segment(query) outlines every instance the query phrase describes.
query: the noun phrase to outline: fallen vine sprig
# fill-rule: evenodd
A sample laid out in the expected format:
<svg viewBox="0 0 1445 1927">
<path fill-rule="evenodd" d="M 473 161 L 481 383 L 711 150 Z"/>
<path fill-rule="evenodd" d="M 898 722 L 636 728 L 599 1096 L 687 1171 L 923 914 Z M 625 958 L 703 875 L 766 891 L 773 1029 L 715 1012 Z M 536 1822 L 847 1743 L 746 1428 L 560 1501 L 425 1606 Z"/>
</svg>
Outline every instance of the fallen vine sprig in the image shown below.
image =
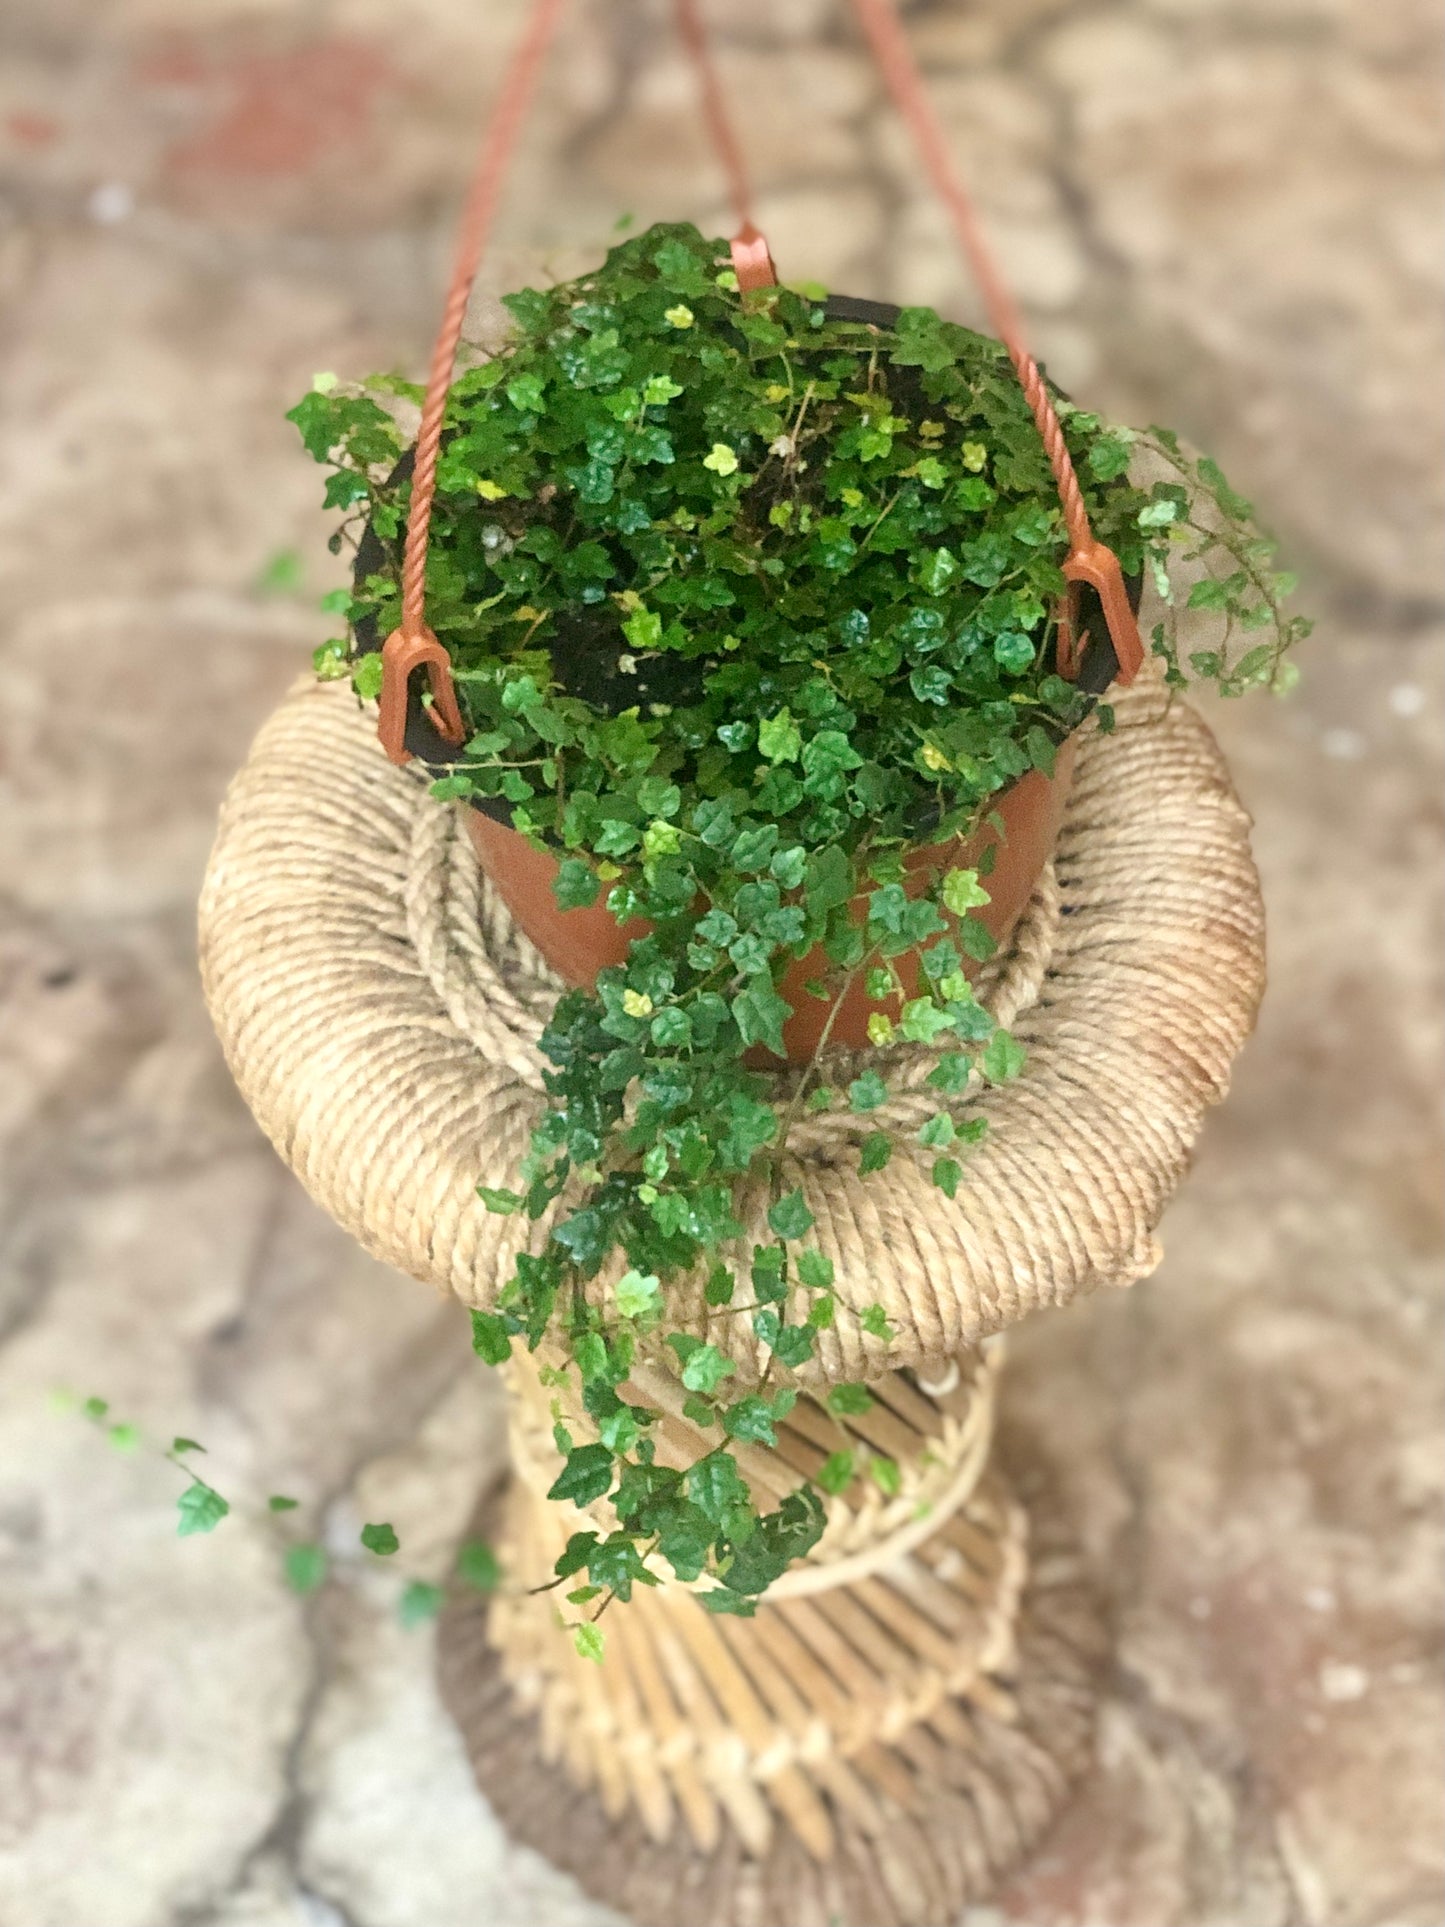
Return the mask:
<svg viewBox="0 0 1445 1927">
<path fill-rule="evenodd" d="M 302 1596 L 319 1591 L 335 1573 L 337 1559 L 316 1539 L 296 1536 L 290 1529 L 291 1516 L 301 1510 L 301 1502 L 287 1494 L 270 1494 L 263 1507 L 237 1506 L 197 1470 L 197 1458 L 207 1456 L 206 1447 L 193 1438 L 175 1434 L 169 1444 L 149 1438 L 134 1422 L 116 1419 L 106 1398 L 57 1392 L 52 1400 L 59 1412 L 76 1415 L 97 1429 L 114 1449 L 127 1455 L 145 1454 L 180 1471 L 185 1481 L 177 1499 L 177 1536 L 185 1538 L 214 1532 L 228 1517 L 249 1512 L 253 1524 L 263 1525 L 277 1542 L 282 1574 L 289 1589 Z M 502 1568 L 492 1548 L 482 1540 L 470 1539 L 459 1548 L 453 1566 L 454 1579 L 478 1591 L 491 1592 L 503 1582 Z M 401 1624 L 410 1628 L 435 1617 L 444 1601 L 445 1587 L 413 1576 L 403 1581 L 396 1605 Z M 359 1528 L 357 1546 L 371 1558 L 387 1559 L 401 1551 L 400 1540 L 391 1522 L 367 1522 Z"/>
</svg>

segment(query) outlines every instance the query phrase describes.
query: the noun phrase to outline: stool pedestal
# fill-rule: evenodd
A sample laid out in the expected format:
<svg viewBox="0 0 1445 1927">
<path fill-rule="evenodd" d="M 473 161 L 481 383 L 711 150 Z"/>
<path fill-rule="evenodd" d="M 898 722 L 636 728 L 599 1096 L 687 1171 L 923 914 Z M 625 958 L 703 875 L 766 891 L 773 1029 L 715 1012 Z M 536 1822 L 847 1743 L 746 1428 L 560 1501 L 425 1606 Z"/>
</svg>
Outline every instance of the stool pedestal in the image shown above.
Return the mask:
<svg viewBox="0 0 1445 1927">
<path fill-rule="evenodd" d="M 1086 736 L 1056 862 L 983 994 L 1030 1053 L 1021 1078 L 965 1100 L 990 1126 L 951 1202 L 908 1156 L 861 1180 L 847 1119 L 811 1118 L 790 1139 L 783 1177 L 803 1191 L 836 1275 L 837 1318 L 775 1446 L 736 1449 L 754 1494 L 774 1505 L 843 1444 L 889 1468 L 830 1498 L 824 1536 L 746 1618 L 713 1615 L 676 1582 L 610 1606 L 604 1663 L 582 1660 L 559 1630 L 550 1570 L 571 1532 L 608 1520 L 544 1498 L 558 1467 L 546 1390 L 527 1358 L 508 1366 L 512 1472 L 481 1498 L 473 1530 L 497 1547 L 507 1579 L 496 1595 L 451 1597 L 440 1625 L 440 1680 L 483 1789 L 511 1830 L 648 1927 L 916 1927 L 952 1921 L 1031 1849 L 1090 1760 L 1094 1675 L 1107 1647 L 1045 1469 L 1006 1426 L 994 1446 L 1003 1329 L 1103 1284 L 1128 1285 L 1158 1262 L 1154 1228 L 1252 1022 L 1263 982 L 1262 920 L 1245 819 L 1208 730 L 1149 684 L 1120 699 L 1115 733 Z M 311 1193 L 375 1255 L 482 1308 L 494 1301 L 526 1227 L 485 1212 L 475 1187 L 508 1183 L 544 1103 L 538 1038 L 558 986 L 485 885 L 458 817 L 382 757 L 348 690 L 305 684 L 268 723 L 227 799 L 201 905 L 202 959 L 208 999 L 235 1078 L 262 1125 Z M 664 1412 L 658 1452 L 684 1465 L 702 1453 L 662 1359 L 639 1364 L 638 1391 Z M 888 1060 L 889 1120 L 904 1134 L 936 1106 L 921 1052 Z M 825 1398 L 829 1383 L 863 1380 L 873 1397 L 844 1438 Z M 677 1325 L 724 1345 L 717 1319 L 702 1304 L 673 1307 Z M 863 1327 L 862 1308 L 882 1301 L 895 1336 L 885 1345 Z M 736 1211 L 747 1227 L 767 1208 L 742 1186 Z M 736 1350 L 741 1383 L 757 1362 Z"/>
</svg>

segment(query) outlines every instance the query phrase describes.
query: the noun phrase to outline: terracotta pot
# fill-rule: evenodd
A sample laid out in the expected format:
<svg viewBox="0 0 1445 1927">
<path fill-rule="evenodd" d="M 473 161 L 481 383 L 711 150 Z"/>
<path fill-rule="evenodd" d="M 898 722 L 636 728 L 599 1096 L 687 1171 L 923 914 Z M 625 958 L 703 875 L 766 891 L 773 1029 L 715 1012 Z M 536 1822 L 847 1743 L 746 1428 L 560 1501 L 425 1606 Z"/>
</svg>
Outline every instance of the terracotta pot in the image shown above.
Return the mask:
<svg viewBox="0 0 1445 1927">
<path fill-rule="evenodd" d="M 497 799 L 479 800 L 464 815 L 480 861 L 518 922 L 553 968 L 571 984 L 590 988 L 601 969 L 624 961 L 629 944 L 649 927 L 639 919 L 620 925 L 603 907 L 562 911 L 551 889 L 559 861 L 537 850 L 509 826 L 510 806 Z M 917 884 L 949 867 L 977 867 L 990 845 L 998 845 L 994 867 L 986 882 L 992 900 L 979 914 L 998 942 L 1008 938 L 1054 845 L 1068 795 L 1077 745 L 1071 738 L 1059 746 L 1053 778 L 1033 772 L 992 800 L 1006 835 L 987 829 L 974 838 L 918 848 L 907 861 Z M 620 688 L 592 629 L 592 611 L 558 625 L 551 647 L 559 686 L 609 713 L 639 700 L 635 675 Z M 807 994 L 805 984 L 823 974 L 826 960 L 817 952 L 790 965 L 779 988 L 795 1012 L 783 1029 L 789 1062 L 808 1062 L 832 1005 Z M 465 754 L 440 735 L 414 689 L 410 693 L 405 742 L 408 750 L 439 775 L 456 765 Z M 1118 668 L 1105 626 L 1085 615 L 1086 646 L 1077 686 L 1094 696 L 1105 692 Z M 830 1034 L 832 1042 L 856 1048 L 866 1042 L 866 1022 L 871 1009 L 860 980 L 845 999 Z M 828 313 L 888 328 L 897 321 L 897 307 L 835 295 L 828 300 Z M 356 555 L 356 588 L 388 564 L 388 551 L 369 524 Z M 356 624 L 356 645 L 363 651 L 382 647 L 376 622 L 364 619 Z M 916 952 L 895 960 L 904 983 L 913 991 L 919 970 Z M 651 693 L 675 705 L 693 700 L 687 689 L 668 686 Z M 679 673 L 677 659 L 664 655 L 655 667 L 659 675 Z M 412 458 L 406 454 L 391 479 L 409 476 Z M 1137 611 L 1141 583 L 1129 583 L 1130 602 Z M 777 1063 L 769 1052 L 749 1054 L 763 1065 Z M 860 923 L 866 911 L 861 899 L 853 906 Z"/>
<path fill-rule="evenodd" d="M 625 962 L 630 943 L 651 927 L 638 918 L 620 924 L 601 902 L 585 909 L 560 909 L 551 888 L 559 867 L 558 858 L 534 848 L 519 832 L 468 806 L 463 814 L 481 865 L 518 923 L 549 964 L 571 985 L 590 989 L 602 969 Z M 1004 834 L 989 825 L 973 836 L 918 847 L 905 859 L 913 895 L 949 867 L 978 868 L 990 846 L 996 853 L 986 882 L 991 902 L 976 913 L 999 944 L 1008 938 L 1053 850 L 1068 797 L 1077 750 L 1076 736 L 1060 744 L 1052 779 L 1034 770 L 993 799 Z M 783 1028 L 788 1063 L 805 1065 L 811 1058 L 835 1002 L 807 994 L 806 983 L 825 974 L 827 961 L 820 948 L 789 964 L 778 989 L 794 1012 Z M 868 1016 L 879 1007 L 896 1017 L 901 1000 L 872 1004 L 860 976 L 845 995 L 830 1032 L 830 1044 L 856 1049 L 865 1045 Z M 920 965 L 917 949 L 893 960 L 909 995 L 917 994 Z M 852 910 L 860 923 L 866 918 L 866 897 L 855 898 Z M 768 1052 L 759 1052 L 760 1067 L 777 1061 Z"/>
</svg>

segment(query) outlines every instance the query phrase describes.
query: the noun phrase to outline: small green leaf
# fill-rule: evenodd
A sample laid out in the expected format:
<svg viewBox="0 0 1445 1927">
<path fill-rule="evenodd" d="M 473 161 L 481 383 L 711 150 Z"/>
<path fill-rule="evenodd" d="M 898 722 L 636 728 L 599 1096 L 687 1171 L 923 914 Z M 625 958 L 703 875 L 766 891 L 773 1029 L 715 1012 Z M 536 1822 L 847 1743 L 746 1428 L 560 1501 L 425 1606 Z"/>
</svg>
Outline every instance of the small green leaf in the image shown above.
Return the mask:
<svg viewBox="0 0 1445 1927">
<path fill-rule="evenodd" d="M 663 622 L 660 613 L 639 607 L 622 624 L 623 634 L 633 649 L 642 652 L 655 650 L 662 644 Z"/>
<path fill-rule="evenodd" d="M 273 1513 L 282 1513 L 297 1509 L 300 1501 L 286 1495 L 276 1494 L 268 1498 L 268 1509 Z"/>
<path fill-rule="evenodd" d="M 835 1452 L 827 1458 L 817 1473 L 817 1483 L 832 1496 L 839 1496 L 852 1481 L 855 1474 L 855 1455 L 853 1451 L 844 1449 Z"/>
<path fill-rule="evenodd" d="M 614 1457 L 605 1445 L 589 1444 L 574 1448 L 569 1454 L 563 1468 L 547 1493 L 547 1498 L 571 1501 L 575 1505 L 583 1507 L 602 1497 L 612 1485 Z"/>
<path fill-rule="evenodd" d="M 800 1238 L 813 1228 L 815 1221 L 800 1189 L 795 1188 L 772 1205 L 767 1213 L 769 1226 L 778 1237 L 785 1239 Z"/>
<path fill-rule="evenodd" d="M 756 1394 L 745 1397 L 726 1409 L 723 1414 L 724 1428 L 728 1435 L 741 1440 L 775 1447 L 777 1442 L 771 1406 Z"/>
<path fill-rule="evenodd" d="M 758 728 L 758 741 L 761 754 L 772 762 L 796 761 L 801 753 L 802 741 L 800 732 L 788 709 L 784 708 L 776 715 L 760 722 Z"/>
<path fill-rule="evenodd" d="M 897 1463 L 889 1458 L 876 1456 L 871 1459 L 869 1469 L 874 1482 L 886 1496 L 896 1497 L 901 1490 L 902 1480 L 901 1471 Z"/>
<path fill-rule="evenodd" d="M 735 450 L 725 443 L 715 442 L 710 452 L 703 460 L 704 467 L 724 477 L 737 473 L 739 466 L 739 459 Z"/>
<path fill-rule="evenodd" d="M 1138 512 L 1137 524 L 1140 529 L 1145 530 L 1167 527 L 1178 519 L 1181 505 L 1171 497 L 1164 497 L 1151 502 Z"/>
<path fill-rule="evenodd" d="M 692 1503 L 714 1524 L 721 1525 L 735 1508 L 748 1502 L 748 1489 L 731 1454 L 724 1451 L 715 1451 L 697 1463 L 685 1474 L 685 1484 Z"/>
<path fill-rule="evenodd" d="M 941 1058 L 926 1080 L 929 1085 L 950 1095 L 961 1095 L 969 1083 L 971 1073 L 971 1064 L 966 1054 L 958 1050 L 951 1050 Z"/>
<path fill-rule="evenodd" d="M 459 1578 L 478 1591 L 488 1592 L 496 1589 L 502 1579 L 502 1567 L 492 1547 L 483 1540 L 468 1540 L 459 1550 L 456 1561 L 456 1570 Z"/>
<path fill-rule="evenodd" d="M 197 1479 L 181 1493 L 177 1502 L 179 1515 L 178 1536 L 182 1537 L 211 1532 L 230 1511 L 229 1503 L 211 1487 Z"/>
<path fill-rule="evenodd" d="M 414 1579 L 405 1586 L 398 1603 L 398 1616 L 403 1627 L 409 1630 L 436 1618 L 443 1602 L 443 1589 L 435 1584 Z"/>
<path fill-rule="evenodd" d="M 430 786 L 430 793 L 434 799 L 441 802 L 462 800 L 472 795 L 475 787 L 470 776 L 463 773 L 438 779 Z"/>
<path fill-rule="evenodd" d="M 510 1215 L 522 1207 L 523 1199 L 519 1194 L 508 1189 L 490 1187 L 478 1185 L 477 1194 L 488 1210 L 499 1215 Z"/>
<path fill-rule="evenodd" d="M 601 1629 L 590 1621 L 573 1627 L 573 1643 L 577 1654 L 585 1659 L 601 1664 L 605 1653 L 605 1637 Z"/>
<path fill-rule="evenodd" d="M 883 1169 L 888 1163 L 893 1151 L 892 1139 L 884 1131 L 869 1134 L 862 1142 L 860 1148 L 860 1172 L 866 1175 Z"/>
<path fill-rule="evenodd" d="M 318 1589 L 326 1579 L 328 1568 L 327 1554 L 321 1545 L 308 1542 L 290 1545 L 284 1554 L 283 1567 L 286 1583 L 296 1594 L 305 1595 Z"/>
<path fill-rule="evenodd" d="M 849 1099 L 852 1110 L 857 1113 L 866 1113 L 881 1107 L 888 1099 L 888 1089 L 882 1077 L 876 1071 L 867 1071 L 849 1085 Z"/>
<path fill-rule="evenodd" d="M 704 1293 L 706 1303 L 714 1308 L 728 1305 L 734 1296 L 736 1281 L 733 1273 L 724 1265 L 718 1264 L 709 1274 Z"/>
<path fill-rule="evenodd" d="M 814 852 L 808 859 L 804 887 L 804 893 L 810 912 L 822 914 L 847 902 L 854 893 L 854 876 L 853 865 L 846 853 L 835 844 Z"/>
<path fill-rule="evenodd" d="M 262 593 L 295 595 L 304 587 L 305 575 L 304 559 L 297 550 L 287 548 L 273 553 L 263 565 L 257 580 L 258 588 Z"/>
<path fill-rule="evenodd" d="M 352 683 L 357 696 L 364 700 L 375 700 L 380 697 L 384 673 L 383 659 L 379 651 L 373 651 L 356 657 L 352 670 Z"/>
<path fill-rule="evenodd" d="M 728 1615 L 746 1618 L 756 1616 L 757 1602 L 755 1598 L 732 1591 L 725 1587 L 716 1587 L 695 1595 L 704 1609 L 716 1615 Z"/>
<path fill-rule="evenodd" d="M 553 886 L 554 895 L 560 908 L 567 910 L 588 908 L 596 901 L 601 887 L 599 879 L 589 864 L 577 858 L 569 857 L 561 861 Z"/>
<path fill-rule="evenodd" d="M 660 1303 L 660 1283 L 657 1275 L 643 1274 L 632 1268 L 620 1278 L 616 1287 L 616 1301 L 619 1314 L 627 1318 L 641 1318 L 657 1310 Z"/>
<path fill-rule="evenodd" d="M 179 1435 L 172 1439 L 171 1449 L 172 1453 L 181 1454 L 188 1452 L 196 1452 L 205 1453 L 206 1448 L 194 1439 Z"/>
<path fill-rule="evenodd" d="M 835 1268 L 831 1259 L 817 1249 L 809 1248 L 797 1254 L 796 1261 L 797 1275 L 801 1283 L 810 1288 L 825 1290 L 833 1285 L 835 1277 Z"/>
<path fill-rule="evenodd" d="M 996 636 L 993 643 L 993 654 L 1000 668 L 1010 675 L 1022 675 L 1034 668 L 1037 652 L 1033 638 L 1021 632 L 1006 631 Z"/>
<path fill-rule="evenodd" d="M 884 1342 L 891 1342 L 894 1335 L 894 1331 L 883 1306 L 875 1302 L 864 1307 L 859 1314 L 860 1323 L 866 1332 Z"/>
<path fill-rule="evenodd" d="M 977 870 L 955 868 L 949 871 L 943 879 L 940 893 L 945 907 L 956 916 L 965 916 L 969 910 L 988 904 L 991 900 L 989 893 L 981 887 Z"/>
<path fill-rule="evenodd" d="M 399 1550 L 399 1539 L 390 1523 L 368 1523 L 361 1529 L 360 1542 L 364 1548 L 379 1556 L 390 1556 Z"/>
<path fill-rule="evenodd" d="M 682 1369 L 682 1383 L 691 1391 L 712 1394 L 724 1378 L 734 1374 L 736 1367 L 713 1345 L 709 1343 L 701 1345 L 689 1355 Z"/>
<path fill-rule="evenodd" d="M 856 1383 L 844 1383 L 831 1387 L 827 1395 L 827 1403 L 831 1411 L 840 1416 L 861 1416 L 870 1410 L 874 1402 L 872 1396 L 863 1385 Z"/>
<path fill-rule="evenodd" d="M 961 1176 L 961 1168 L 955 1160 L 948 1158 L 938 1158 L 933 1164 L 931 1172 L 932 1182 L 951 1199 L 955 1198 Z"/>
<path fill-rule="evenodd" d="M 1027 1052 L 1007 1031 L 1000 1029 L 995 1031 L 979 1060 L 979 1068 L 991 1082 L 1005 1082 L 1017 1077 L 1026 1063 Z"/>
<path fill-rule="evenodd" d="M 349 646 L 345 638 L 338 637 L 329 639 L 314 650 L 312 656 L 313 671 L 321 681 L 330 681 L 343 679 L 350 673 Z"/>
<path fill-rule="evenodd" d="M 486 1362 L 495 1366 L 506 1362 L 511 1353 L 511 1336 L 504 1320 L 499 1315 L 472 1310 L 471 1316 L 472 1342 L 474 1352 Z"/>
<path fill-rule="evenodd" d="M 784 1056 L 783 1025 L 791 1014 L 791 1007 L 767 983 L 754 980 L 732 1002 L 733 1016 L 744 1045 L 762 1044 L 778 1056 Z"/>
</svg>

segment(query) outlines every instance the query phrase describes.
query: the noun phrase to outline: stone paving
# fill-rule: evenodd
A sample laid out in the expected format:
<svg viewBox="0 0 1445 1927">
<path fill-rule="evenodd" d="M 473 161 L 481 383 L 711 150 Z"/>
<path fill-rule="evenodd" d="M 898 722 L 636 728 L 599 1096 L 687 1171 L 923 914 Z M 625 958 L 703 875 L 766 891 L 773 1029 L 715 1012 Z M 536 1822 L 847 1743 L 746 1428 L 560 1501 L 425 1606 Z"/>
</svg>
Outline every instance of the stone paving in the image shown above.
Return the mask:
<svg viewBox="0 0 1445 1927">
<path fill-rule="evenodd" d="M 0 776 L 0 1927 L 600 1927 L 605 1916 L 502 1834 L 475 1794 L 431 1681 L 431 1633 L 397 1623 L 395 1573 L 357 1560 L 305 1601 L 283 1586 L 272 1529 L 240 1513 L 279 1489 L 336 1548 L 368 1517 L 395 1520 L 413 1574 L 436 1575 L 501 1442 L 495 1393 L 468 1356 L 459 1314 L 366 1259 L 320 1217 L 261 1141 L 224 1076 L 195 983 L 192 910 L 219 796 L 256 726 L 327 628 L 314 603 L 335 581 L 312 471 L 280 416 L 316 370 L 422 366 L 464 170 L 521 0 L 8 0 L 0 30 L 0 578 L 6 590 Z M 1324 618 L 1297 698 L 1220 710 L 1217 721 L 1254 814 L 1272 924 L 1272 993 L 1229 1106 L 1209 1127 L 1154 1282 L 1038 1322 L 1015 1344 L 1011 1399 L 1062 1465 L 1119 1632 L 1095 1778 L 1040 1856 L 972 1927 L 1438 1927 L 1445 1914 L 1442 1826 L 1439 1022 L 1439 111 L 1434 4 L 1329 0 L 920 0 L 909 21 L 1043 353 L 1066 386 L 1125 419 L 1166 418 L 1209 445 L 1286 536 Z M 762 218 L 788 273 L 973 315 L 972 298 L 837 0 L 730 0 L 721 50 L 756 160 Z M 583 259 L 622 212 L 724 223 L 717 182 L 659 0 L 578 0 L 510 201 L 490 287 Z M 52 1408 L 56 1388 L 99 1394 L 153 1437 L 196 1436 L 238 1513 L 206 1541 L 174 1537 L 175 1470 Z"/>
</svg>

